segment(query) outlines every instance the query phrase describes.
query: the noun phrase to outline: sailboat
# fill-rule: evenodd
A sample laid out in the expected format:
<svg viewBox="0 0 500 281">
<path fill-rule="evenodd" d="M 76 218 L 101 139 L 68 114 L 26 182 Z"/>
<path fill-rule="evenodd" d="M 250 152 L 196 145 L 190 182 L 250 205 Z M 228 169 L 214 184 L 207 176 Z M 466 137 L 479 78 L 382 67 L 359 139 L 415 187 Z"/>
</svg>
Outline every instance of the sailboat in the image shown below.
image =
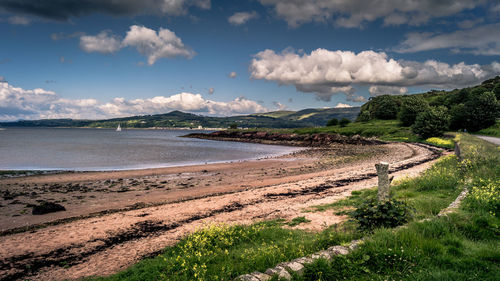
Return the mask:
<svg viewBox="0 0 500 281">
<path fill-rule="evenodd" d="M 117 132 L 120 132 L 121 131 L 121 127 L 119 123 L 118 126 L 116 129 Z"/>
</svg>

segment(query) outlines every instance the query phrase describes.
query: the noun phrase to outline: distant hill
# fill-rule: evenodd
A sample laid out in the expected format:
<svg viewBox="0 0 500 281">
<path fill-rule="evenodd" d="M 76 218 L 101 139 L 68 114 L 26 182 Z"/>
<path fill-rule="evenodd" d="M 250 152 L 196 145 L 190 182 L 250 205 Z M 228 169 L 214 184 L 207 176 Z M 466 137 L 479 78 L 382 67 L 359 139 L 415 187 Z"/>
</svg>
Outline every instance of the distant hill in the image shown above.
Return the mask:
<svg viewBox="0 0 500 281">
<path fill-rule="evenodd" d="M 159 127 L 182 128 L 196 128 L 199 126 L 206 128 L 226 128 L 233 124 L 237 124 L 239 127 L 258 128 L 289 128 L 310 127 L 325 126 L 328 120 L 335 118 L 339 119 L 346 118 L 353 120 L 357 117 L 360 111 L 360 107 L 353 107 L 349 108 L 307 109 L 296 111 L 281 111 L 226 117 L 215 117 L 198 115 L 179 111 L 174 111 L 164 114 L 125 117 L 102 120 L 49 119 L 28 121 L 6 122 L 0 123 L 1 127 L 94 127 L 111 128 L 116 127 L 119 123 L 124 128 L 144 128 Z"/>
</svg>

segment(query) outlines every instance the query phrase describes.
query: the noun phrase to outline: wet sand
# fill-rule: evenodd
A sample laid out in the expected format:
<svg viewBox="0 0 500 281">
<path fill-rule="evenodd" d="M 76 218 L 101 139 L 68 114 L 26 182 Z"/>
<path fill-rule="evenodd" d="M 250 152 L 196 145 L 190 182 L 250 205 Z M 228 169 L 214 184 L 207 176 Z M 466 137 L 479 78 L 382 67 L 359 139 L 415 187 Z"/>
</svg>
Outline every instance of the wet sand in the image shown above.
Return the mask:
<svg viewBox="0 0 500 281">
<path fill-rule="evenodd" d="M 60 280 L 110 274 L 132 265 L 143 257 L 156 253 L 201 226 L 211 222 L 244 223 L 277 218 L 290 219 L 297 216 L 305 216 L 313 222 L 303 226 L 314 231 L 346 219 L 329 213 L 305 213 L 308 206 L 331 202 L 349 195 L 351 191 L 369 187 L 376 184 L 374 164 L 380 161 L 390 162 L 395 176 L 414 175 L 425 169 L 439 154 L 431 148 L 423 145 L 395 143 L 380 145 L 359 145 L 337 144 L 327 148 L 313 148 L 277 158 L 240 162 L 141 170 L 108 172 L 69 173 L 0 179 L 0 188 L 2 195 L 0 202 L 0 279 Z M 42 200 L 59 203 L 65 207 L 66 211 L 36 216 L 31 214 L 31 209 L 27 205 L 36 204 Z"/>
</svg>

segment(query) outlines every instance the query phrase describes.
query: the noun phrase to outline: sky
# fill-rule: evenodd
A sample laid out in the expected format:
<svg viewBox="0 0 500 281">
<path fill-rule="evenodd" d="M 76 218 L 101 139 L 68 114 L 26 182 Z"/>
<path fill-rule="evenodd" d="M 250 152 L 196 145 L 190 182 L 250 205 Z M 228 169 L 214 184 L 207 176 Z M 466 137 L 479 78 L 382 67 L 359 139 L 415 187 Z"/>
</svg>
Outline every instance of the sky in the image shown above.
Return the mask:
<svg viewBox="0 0 500 281">
<path fill-rule="evenodd" d="M 360 106 L 371 97 L 384 94 L 411 94 L 436 89 L 453 89 L 475 85 L 500 74 L 500 1 L 448 0 L 381 0 L 375 1 L 353 0 L 141 0 L 0 0 L 0 121 L 58 118 L 92 119 L 165 113 L 175 110 L 213 116 L 227 116 L 281 110 L 296 110 L 314 108 Z"/>
</svg>

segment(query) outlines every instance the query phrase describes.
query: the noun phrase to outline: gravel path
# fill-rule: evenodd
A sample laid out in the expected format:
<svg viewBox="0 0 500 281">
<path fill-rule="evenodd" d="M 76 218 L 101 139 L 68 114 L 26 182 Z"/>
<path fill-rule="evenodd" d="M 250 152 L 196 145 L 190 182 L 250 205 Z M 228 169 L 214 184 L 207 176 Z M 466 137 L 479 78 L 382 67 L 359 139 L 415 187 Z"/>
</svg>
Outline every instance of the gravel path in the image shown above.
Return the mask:
<svg viewBox="0 0 500 281">
<path fill-rule="evenodd" d="M 485 136 L 476 135 L 476 137 L 477 137 L 492 143 L 496 145 L 500 145 L 500 138 L 497 137 Z"/>
</svg>

